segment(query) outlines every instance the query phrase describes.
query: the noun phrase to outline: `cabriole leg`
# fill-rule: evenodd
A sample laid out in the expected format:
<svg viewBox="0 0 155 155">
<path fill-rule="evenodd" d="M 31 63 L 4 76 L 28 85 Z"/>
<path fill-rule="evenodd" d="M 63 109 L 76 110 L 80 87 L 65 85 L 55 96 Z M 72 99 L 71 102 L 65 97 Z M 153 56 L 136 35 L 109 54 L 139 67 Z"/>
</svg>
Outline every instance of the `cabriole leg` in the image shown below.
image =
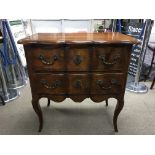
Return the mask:
<svg viewBox="0 0 155 155">
<path fill-rule="evenodd" d="M 114 112 L 113 121 L 114 128 L 115 132 L 118 132 L 117 124 L 117 120 L 118 116 L 120 113 L 124 105 L 124 99 L 118 99 L 117 102 L 117 104 Z"/>
<path fill-rule="evenodd" d="M 106 99 L 106 106 L 108 106 L 108 99 Z"/>
<path fill-rule="evenodd" d="M 32 100 L 32 104 L 33 108 L 35 111 L 39 119 L 39 128 L 38 132 L 42 132 L 41 131 L 43 127 L 43 118 L 41 108 L 39 102 L 39 98 L 33 98 Z"/>
<path fill-rule="evenodd" d="M 48 99 L 48 102 L 47 107 L 51 106 L 50 105 L 50 99 Z"/>
</svg>

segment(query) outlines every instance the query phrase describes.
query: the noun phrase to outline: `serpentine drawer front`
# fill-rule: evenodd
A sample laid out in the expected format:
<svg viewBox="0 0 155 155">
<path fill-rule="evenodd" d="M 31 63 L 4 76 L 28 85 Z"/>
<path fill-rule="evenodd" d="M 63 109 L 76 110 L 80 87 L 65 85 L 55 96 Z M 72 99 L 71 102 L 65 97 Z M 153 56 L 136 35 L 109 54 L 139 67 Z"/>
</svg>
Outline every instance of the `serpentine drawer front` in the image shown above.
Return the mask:
<svg viewBox="0 0 155 155">
<path fill-rule="evenodd" d="M 123 87 L 125 83 L 124 84 L 123 74 L 95 74 L 92 76 L 91 87 L 91 94 L 116 94 L 123 93 Z"/>
<path fill-rule="evenodd" d="M 17 42 L 24 45 L 28 68 L 28 70 L 32 95 L 32 104 L 35 111 L 38 116 L 39 120 L 39 131 L 41 131 L 43 126 L 43 117 L 39 102 L 40 97 L 47 97 L 48 101 L 51 100 L 58 102 L 62 102 L 66 98 L 70 98 L 76 102 L 82 102 L 85 98 L 89 98 L 96 102 L 101 102 L 105 100 L 107 105 L 108 98 L 112 97 L 117 99 L 117 105 L 114 113 L 113 120 L 114 129 L 117 133 L 118 130 L 117 125 L 117 119 L 119 114 L 123 107 L 124 103 L 124 97 L 126 81 L 131 49 L 132 49 L 132 45 L 138 43 L 136 39 L 119 33 L 107 33 L 49 33 L 35 34 L 31 36 L 20 40 Z"/>
<path fill-rule="evenodd" d="M 37 85 L 34 83 L 35 92 L 39 94 L 65 94 L 66 92 L 67 85 L 66 80 L 66 78 L 64 74 L 36 74 L 38 75 L 34 75 L 33 80 L 33 81 L 37 83 Z"/>
<path fill-rule="evenodd" d="M 44 46 L 37 46 L 37 45 L 32 47 L 31 52 L 29 52 L 30 56 L 33 61 L 30 63 L 32 63 L 32 67 L 34 71 L 64 71 L 65 69 L 65 65 L 64 50 L 62 46 L 54 46 L 50 45 Z"/>
<path fill-rule="evenodd" d="M 99 46 L 95 46 L 94 49 L 92 57 L 93 57 L 92 70 L 95 71 L 108 71 L 106 72 L 115 71 L 123 71 L 126 63 L 128 61 L 127 59 L 126 52 L 128 47 L 127 46 L 115 45 L 97 45 Z"/>
</svg>

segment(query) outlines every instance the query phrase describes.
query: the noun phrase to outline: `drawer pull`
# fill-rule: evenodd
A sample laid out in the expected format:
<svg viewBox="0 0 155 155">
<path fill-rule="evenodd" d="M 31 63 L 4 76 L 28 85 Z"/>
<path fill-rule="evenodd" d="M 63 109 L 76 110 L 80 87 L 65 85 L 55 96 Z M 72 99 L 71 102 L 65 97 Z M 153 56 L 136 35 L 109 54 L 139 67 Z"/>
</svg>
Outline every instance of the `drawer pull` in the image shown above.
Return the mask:
<svg viewBox="0 0 155 155">
<path fill-rule="evenodd" d="M 101 88 L 105 90 L 111 89 L 111 86 L 110 86 L 107 87 L 103 86 L 103 81 L 101 80 L 97 80 L 97 82 L 96 82 L 99 86 Z"/>
<path fill-rule="evenodd" d="M 80 55 L 76 55 L 73 60 L 76 65 L 79 65 L 82 61 L 82 59 Z"/>
<path fill-rule="evenodd" d="M 75 88 L 81 88 L 82 86 L 81 80 L 77 80 L 74 85 Z"/>
<path fill-rule="evenodd" d="M 117 61 L 121 58 L 119 57 L 121 56 L 117 55 L 113 58 L 112 62 L 110 62 L 106 61 L 105 55 L 99 55 L 99 59 L 101 60 L 104 65 L 113 65 L 117 63 Z"/>
<path fill-rule="evenodd" d="M 49 65 L 53 65 L 54 63 L 54 61 L 58 60 L 58 56 L 56 55 L 55 55 L 50 59 L 52 60 L 47 60 L 43 55 L 39 55 L 39 58 L 43 64 Z"/>
<path fill-rule="evenodd" d="M 48 89 L 54 89 L 60 87 L 61 87 L 61 81 L 57 80 L 53 82 L 51 83 L 53 84 L 49 84 L 46 80 L 42 79 L 44 80 L 41 80 L 41 82 L 44 87 Z"/>
</svg>

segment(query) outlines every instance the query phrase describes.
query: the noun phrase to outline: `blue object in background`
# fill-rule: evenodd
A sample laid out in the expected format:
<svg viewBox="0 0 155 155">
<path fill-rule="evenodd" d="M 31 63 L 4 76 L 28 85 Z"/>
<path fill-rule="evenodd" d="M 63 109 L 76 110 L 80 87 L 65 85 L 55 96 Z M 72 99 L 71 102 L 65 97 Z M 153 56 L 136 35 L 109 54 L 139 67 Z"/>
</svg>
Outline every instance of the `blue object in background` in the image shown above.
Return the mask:
<svg viewBox="0 0 155 155">
<path fill-rule="evenodd" d="M 122 28 L 121 19 L 117 19 L 116 26 L 116 32 L 122 32 Z"/>
<path fill-rule="evenodd" d="M 5 61 L 4 59 L 5 65 L 10 64 L 15 64 L 17 63 L 17 59 L 18 55 L 17 49 L 15 45 L 11 31 L 8 24 L 7 20 L 2 20 L 3 37 L 3 54 Z M 7 38 L 7 32 L 8 34 L 8 38 L 10 38 L 10 42 L 12 46 L 13 53 L 13 57 L 11 60 L 8 53 L 9 51 L 9 50 L 7 46 L 8 39 Z"/>
</svg>

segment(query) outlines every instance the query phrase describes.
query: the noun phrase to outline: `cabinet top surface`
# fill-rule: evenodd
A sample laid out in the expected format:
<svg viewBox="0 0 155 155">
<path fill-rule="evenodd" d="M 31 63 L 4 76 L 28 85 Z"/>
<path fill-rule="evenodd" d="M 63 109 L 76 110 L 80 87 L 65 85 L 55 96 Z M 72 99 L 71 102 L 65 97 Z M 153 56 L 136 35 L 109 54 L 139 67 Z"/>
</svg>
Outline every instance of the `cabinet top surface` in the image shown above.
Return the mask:
<svg viewBox="0 0 155 155">
<path fill-rule="evenodd" d="M 125 35 L 117 32 L 106 32 L 104 33 L 40 33 L 34 34 L 18 41 L 19 44 L 26 44 L 39 43 L 37 44 L 46 43 L 56 44 L 67 43 L 103 43 L 126 43 L 137 44 L 138 42 L 136 39 L 130 36 Z"/>
</svg>

